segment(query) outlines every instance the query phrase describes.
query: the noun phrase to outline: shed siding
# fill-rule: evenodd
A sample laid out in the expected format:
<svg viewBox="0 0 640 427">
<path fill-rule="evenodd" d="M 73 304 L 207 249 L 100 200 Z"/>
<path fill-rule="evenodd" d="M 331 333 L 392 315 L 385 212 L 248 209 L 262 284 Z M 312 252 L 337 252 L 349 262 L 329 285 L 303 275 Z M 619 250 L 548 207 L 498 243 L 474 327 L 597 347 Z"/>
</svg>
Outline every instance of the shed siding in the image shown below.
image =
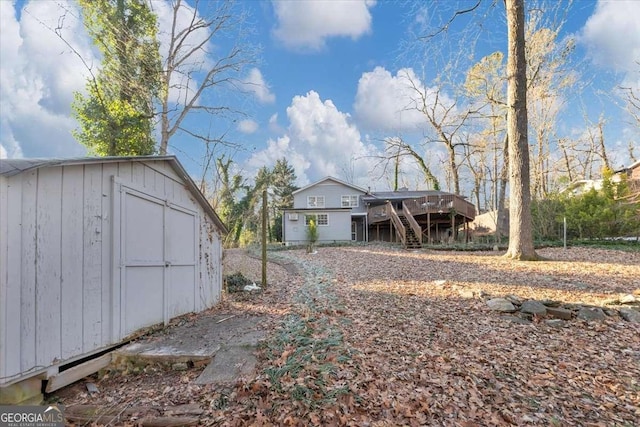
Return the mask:
<svg viewBox="0 0 640 427">
<path fill-rule="evenodd" d="M 101 332 L 102 312 L 102 289 L 103 285 L 102 268 L 102 240 L 103 232 L 109 233 L 110 229 L 103 230 L 101 217 L 102 213 L 102 165 L 84 165 L 84 182 L 83 197 L 84 201 L 83 228 L 83 286 L 79 286 L 78 291 L 83 295 L 82 314 L 81 321 L 83 325 L 82 345 L 85 352 L 99 347 L 102 342 Z M 105 287 L 110 285 L 106 282 Z"/>
<path fill-rule="evenodd" d="M 62 262 L 60 290 L 61 342 L 61 359 L 67 359 L 83 351 L 82 340 L 77 338 L 83 336 L 83 328 L 82 319 L 77 316 L 78 307 L 82 307 L 83 301 L 83 293 L 78 289 L 83 280 L 82 262 Z M 64 168 L 62 183 L 62 227 L 60 251 L 62 260 L 82 260 L 83 254 L 83 234 L 74 230 L 83 230 L 83 177 L 84 171 L 82 166 L 70 166 Z"/>
<path fill-rule="evenodd" d="M 116 268 L 113 247 L 118 236 L 113 236 L 115 200 L 113 177 L 175 202 L 196 213 L 190 223 L 195 232 L 194 250 L 199 250 L 192 290 L 182 288 L 190 296 L 182 295 L 172 305 L 174 313 L 206 309 L 219 301 L 222 279 L 221 263 L 222 255 L 220 231 L 187 189 L 184 182 L 167 161 L 148 161 L 94 163 L 60 166 L 47 166 L 10 176 L 0 176 L 0 318 L 0 384 L 10 383 L 45 370 L 53 364 L 80 358 L 117 342 L 124 337 L 116 333 L 120 326 L 119 289 L 114 289 L 114 272 Z"/>
<path fill-rule="evenodd" d="M 101 240 L 101 290 L 102 296 L 101 303 L 101 346 L 106 346 L 117 339 L 112 333 L 113 321 L 113 306 L 116 302 L 115 298 L 112 298 L 113 268 L 113 237 L 112 233 L 113 227 L 113 211 L 114 207 L 113 178 L 118 172 L 119 164 L 107 163 L 101 166 L 101 228 L 106 234 Z"/>
<path fill-rule="evenodd" d="M 37 227 L 36 238 L 36 302 L 36 365 L 46 366 L 55 361 L 61 359 L 60 348 L 61 334 L 60 311 L 61 254 L 60 256 L 61 241 L 62 173 L 62 168 L 47 168 L 39 171 L 37 196 L 36 202 L 38 206 L 36 220 Z"/>
<path fill-rule="evenodd" d="M 21 370 L 37 369 L 36 358 L 36 303 L 36 215 L 37 170 L 20 175 L 18 179 L 22 178 L 22 196 L 21 205 L 22 209 L 21 222 L 16 223 L 22 225 L 22 234 L 21 245 L 22 251 L 19 264 L 13 265 L 7 265 L 8 269 L 21 268 L 21 280 L 20 284 L 21 294 L 20 303 L 19 301 L 9 303 L 21 304 L 20 312 L 21 316 Z M 21 371 L 9 371 L 6 375 L 12 375 Z M 9 344 L 9 349 L 14 346 L 13 342 Z M 14 202 L 10 200 L 9 204 L 13 206 Z M 15 223 L 11 223 L 9 227 L 13 227 Z"/>
</svg>

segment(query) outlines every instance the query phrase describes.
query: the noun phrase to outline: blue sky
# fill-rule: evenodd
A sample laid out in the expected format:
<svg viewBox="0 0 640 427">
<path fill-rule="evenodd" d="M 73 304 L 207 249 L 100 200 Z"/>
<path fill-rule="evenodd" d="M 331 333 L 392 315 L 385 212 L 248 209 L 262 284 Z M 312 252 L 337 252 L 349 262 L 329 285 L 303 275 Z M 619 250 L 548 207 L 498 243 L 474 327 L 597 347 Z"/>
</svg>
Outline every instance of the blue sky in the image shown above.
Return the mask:
<svg viewBox="0 0 640 427">
<path fill-rule="evenodd" d="M 229 151 L 241 172 L 249 177 L 262 165 L 269 166 L 284 155 L 295 168 L 300 186 L 329 175 L 381 190 L 389 187 L 389 178 L 370 154 L 380 153 L 382 138 L 400 135 L 417 146 L 426 131 L 419 115 L 398 112 L 403 107 L 400 73 L 411 72 L 427 88 L 443 63 L 433 56 L 433 44 L 416 43 L 414 35 L 447 20 L 455 10 L 476 3 L 353 0 L 343 1 L 240 1 L 238 7 L 248 12 L 251 31 L 243 34 L 248 43 L 262 47 L 256 63 L 246 68 L 240 78 L 251 83 L 246 93 L 213 94 L 247 114 L 234 122 L 217 118 L 197 126 L 211 127 L 213 132 L 229 131 L 229 137 L 241 147 Z M 65 157 L 85 155 L 85 149 L 73 141 L 70 132 L 76 125 L 69 110 L 74 91 L 83 91 L 87 72 L 80 61 L 52 32 L 64 10 L 68 11 L 63 30 L 66 38 L 88 62 L 99 61 L 80 23 L 74 19 L 78 11 L 74 3 L 63 1 L 1 1 L 0 6 L 1 57 L 0 74 L 0 157 Z M 605 138 L 615 167 L 631 163 L 627 148 L 630 141 L 640 141 L 637 126 L 630 125 L 614 89 L 619 85 L 640 87 L 640 67 L 633 62 L 640 60 L 640 0 L 591 1 L 581 0 L 571 9 L 561 37 L 575 36 L 578 44 L 573 58 L 582 80 L 590 82 L 580 96 L 565 99 L 560 131 L 574 137 L 584 131 L 583 105 L 591 121 L 597 122 L 601 114 L 606 119 Z M 484 0 L 478 14 L 458 17 L 447 34 L 437 37 L 438 44 L 465 40 L 459 31 L 484 25 L 474 52 L 467 55 L 469 61 L 505 47 L 504 5 Z M 197 180 L 201 177 L 203 148 L 199 142 L 182 135 L 172 140 L 171 150 Z M 441 148 L 434 145 L 425 156 L 439 175 Z M 415 166 L 405 164 L 405 182 L 412 187 L 418 186 Z M 160 16 L 165 11 L 160 0 L 154 2 Z"/>
</svg>

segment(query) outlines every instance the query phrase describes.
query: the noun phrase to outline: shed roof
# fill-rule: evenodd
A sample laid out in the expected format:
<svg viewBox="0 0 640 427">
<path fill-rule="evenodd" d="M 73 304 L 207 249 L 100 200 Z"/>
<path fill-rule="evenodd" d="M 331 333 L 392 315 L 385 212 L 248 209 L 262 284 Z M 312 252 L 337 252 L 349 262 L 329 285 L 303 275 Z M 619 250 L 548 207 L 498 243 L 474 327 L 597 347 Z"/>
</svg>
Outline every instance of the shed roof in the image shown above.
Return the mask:
<svg viewBox="0 0 640 427">
<path fill-rule="evenodd" d="M 0 176 L 10 177 L 31 170 L 46 167 L 66 166 L 105 163 L 135 162 L 154 161 L 166 161 L 179 176 L 184 180 L 186 187 L 222 232 L 226 234 L 228 231 L 226 227 L 195 183 L 175 156 L 171 155 L 164 156 L 136 156 L 92 157 L 70 158 L 31 158 L 9 159 L 0 159 Z"/>
</svg>

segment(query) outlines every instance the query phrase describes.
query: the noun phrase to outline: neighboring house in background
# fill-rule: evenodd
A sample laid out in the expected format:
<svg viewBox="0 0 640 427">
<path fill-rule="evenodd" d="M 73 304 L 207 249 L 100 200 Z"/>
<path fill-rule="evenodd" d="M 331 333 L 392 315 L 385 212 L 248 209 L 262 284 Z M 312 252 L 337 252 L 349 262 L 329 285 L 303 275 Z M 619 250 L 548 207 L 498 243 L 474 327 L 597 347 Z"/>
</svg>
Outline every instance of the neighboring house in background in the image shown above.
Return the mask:
<svg viewBox="0 0 640 427">
<path fill-rule="evenodd" d="M 146 327 L 167 322 L 174 317 L 207 309 L 220 300 L 222 285 L 222 237 L 227 230 L 206 199 L 174 156 L 145 156 L 66 159 L 0 159 L 0 320 L 0 404 L 16 404 L 15 399 L 39 399 L 42 381 L 47 381 L 46 391 L 50 392 L 73 381 L 79 371 L 85 376 L 107 365 L 111 354 L 95 359 L 91 358 L 111 349 Z M 65 369 L 86 359 L 89 368 Z"/>
<path fill-rule="evenodd" d="M 495 236 L 496 228 L 499 230 L 501 236 L 508 236 L 509 232 L 509 212 L 506 208 L 499 217 L 500 223 L 498 226 L 498 211 L 496 210 L 485 212 L 476 216 L 474 220 L 470 225 L 470 226 L 473 231 L 474 236 L 478 237 L 483 236 Z"/>
<path fill-rule="evenodd" d="M 637 195 L 640 191 L 640 161 L 637 161 L 629 166 L 615 171 L 612 177 L 612 182 L 617 183 L 621 181 L 622 177 L 626 177 L 631 193 Z M 569 193 L 574 196 L 583 194 L 593 189 L 598 191 L 602 189 L 603 183 L 603 179 L 590 179 L 588 180 L 578 180 L 574 181 L 561 190 L 560 193 Z"/>
<path fill-rule="evenodd" d="M 630 199 L 635 202 L 640 202 L 640 161 L 637 161 L 629 166 L 620 170 L 616 171 L 616 175 L 626 175 L 630 192 Z"/>
<path fill-rule="evenodd" d="M 431 190 L 427 191 L 410 191 L 406 189 L 398 191 L 372 192 L 332 177 L 327 177 L 294 192 L 294 207 L 283 212 L 283 241 L 288 245 L 306 243 L 308 226 L 311 219 L 316 220 L 319 243 L 355 241 L 381 241 L 400 242 L 406 247 L 418 248 L 425 241 L 434 242 L 452 238 L 460 225 L 464 226 L 475 218 L 475 207 L 462 197 L 449 193 Z"/>
</svg>

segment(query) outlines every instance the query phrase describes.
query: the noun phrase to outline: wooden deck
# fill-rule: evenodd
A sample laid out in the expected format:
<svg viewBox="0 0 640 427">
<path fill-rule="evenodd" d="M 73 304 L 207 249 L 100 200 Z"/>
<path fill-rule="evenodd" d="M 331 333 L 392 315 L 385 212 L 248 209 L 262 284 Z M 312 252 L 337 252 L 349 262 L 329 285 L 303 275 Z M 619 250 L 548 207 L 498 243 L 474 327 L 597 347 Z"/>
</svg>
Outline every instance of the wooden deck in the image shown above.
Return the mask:
<svg viewBox="0 0 640 427">
<path fill-rule="evenodd" d="M 389 203 L 370 207 L 368 211 L 368 223 L 370 227 L 375 227 L 379 234 L 380 227 L 389 228 L 391 241 L 399 241 L 406 247 L 415 246 L 410 237 L 415 236 L 420 243 L 432 243 L 443 240 L 441 230 L 453 230 L 452 237 L 454 238 L 460 224 L 465 227 L 475 218 L 476 210 L 475 206 L 460 196 L 451 194 L 449 195 L 440 195 L 424 196 L 413 199 L 406 199 L 401 202 Z M 401 203 L 401 209 L 397 204 Z"/>
</svg>

